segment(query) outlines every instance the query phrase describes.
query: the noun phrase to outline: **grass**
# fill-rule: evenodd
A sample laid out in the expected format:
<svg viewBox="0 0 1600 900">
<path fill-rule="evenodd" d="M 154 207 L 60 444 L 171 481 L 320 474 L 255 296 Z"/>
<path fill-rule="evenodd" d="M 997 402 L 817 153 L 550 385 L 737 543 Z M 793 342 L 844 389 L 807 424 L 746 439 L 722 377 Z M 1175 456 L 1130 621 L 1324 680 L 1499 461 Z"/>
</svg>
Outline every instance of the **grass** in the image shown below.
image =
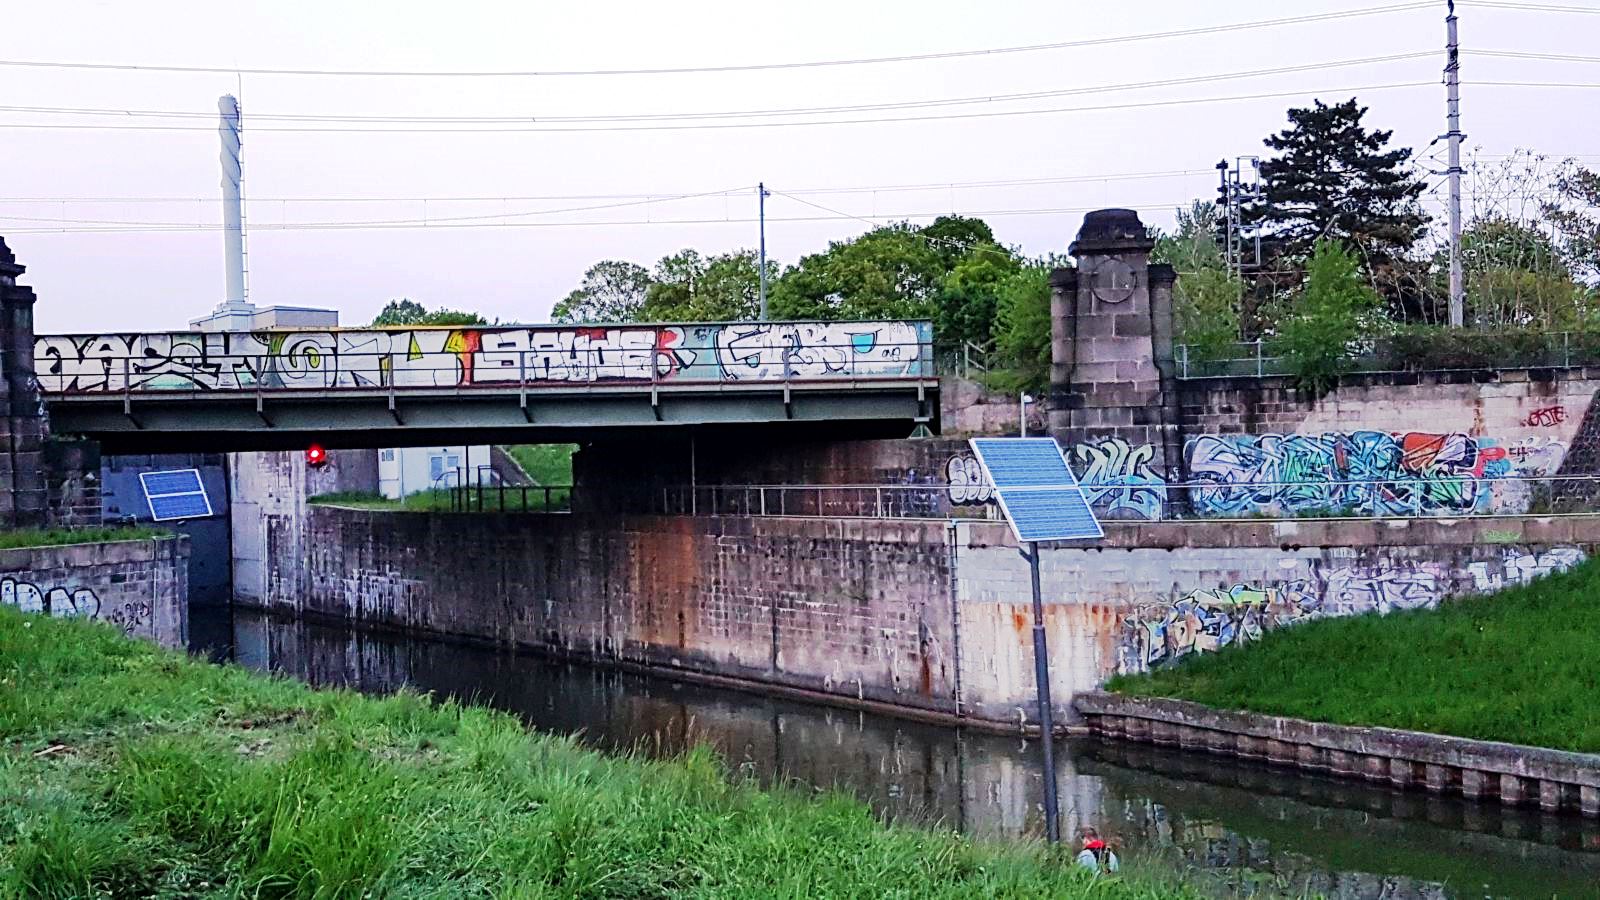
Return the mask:
<svg viewBox="0 0 1600 900">
<path fill-rule="evenodd" d="M 1193 896 L 1180 887 L 1153 880 L 1093 878 L 1037 844 L 982 844 L 942 831 L 882 825 L 867 809 L 845 796 L 762 789 L 734 778 L 714 755 L 702 749 L 668 760 L 602 755 L 562 738 L 528 732 L 509 714 L 406 694 L 373 699 L 207 664 L 124 637 L 100 623 L 30 616 L 0 607 L 0 881 L 0 898 L 55 898 L 101 896 L 354 898 L 359 897 L 612 897 L 952 897 L 1163 898 Z"/>
<path fill-rule="evenodd" d="M 1177 698 L 1214 706 L 1349 725 L 1373 725 L 1584 752 L 1600 752 L 1600 641 L 1600 561 L 1589 561 L 1570 570 L 1490 595 L 1451 600 L 1436 609 L 1318 620 L 1267 633 L 1258 641 L 1188 658 L 1173 667 L 1142 675 L 1113 678 L 1108 689 L 1125 694 Z"/>
<path fill-rule="evenodd" d="M 577 448 L 576 444 L 541 444 L 537 445 L 509 445 L 502 447 L 538 485 L 567 486 L 573 483 L 572 457 Z"/>
<path fill-rule="evenodd" d="M 169 536 L 171 532 L 165 529 L 139 526 L 117 527 L 108 526 L 71 529 L 62 528 L 48 529 L 31 528 L 0 531 L 0 549 L 8 549 L 150 539 Z"/>
</svg>

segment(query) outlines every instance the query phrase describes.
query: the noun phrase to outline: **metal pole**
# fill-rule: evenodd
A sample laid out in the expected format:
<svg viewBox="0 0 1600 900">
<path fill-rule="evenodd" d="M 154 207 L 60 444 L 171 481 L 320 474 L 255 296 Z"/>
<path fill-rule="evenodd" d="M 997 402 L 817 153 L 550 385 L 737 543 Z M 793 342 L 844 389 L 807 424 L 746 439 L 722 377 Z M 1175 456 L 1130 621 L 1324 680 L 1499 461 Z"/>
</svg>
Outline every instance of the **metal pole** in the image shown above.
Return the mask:
<svg viewBox="0 0 1600 900">
<path fill-rule="evenodd" d="M 1460 248 L 1461 226 L 1461 175 L 1460 144 L 1463 136 L 1460 127 L 1459 90 L 1459 49 L 1457 23 L 1454 0 L 1447 0 L 1447 64 L 1445 70 L 1447 93 L 1448 180 L 1449 186 L 1449 325 L 1458 329 L 1464 326 L 1464 288 Z"/>
<path fill-rule="evenodd" d="M 1019 433 L 1020 437 L 1027 437 L 1027 420 L 1026 422 L 1028 397 L 1027 392 L 1022 392 L 1019 396 Z"/>
<path fill-rule="evenodd" d="M 758 183 L 759 235 L 759 319 L 765 322 L 768 318 L 768 310 L 767 289 L 768 279 L 766 265 L 764 202 L 769 193 L 764 187 L 764 183 Z"/>
<path fill-rule="evenodd" d="M 1053 844 L 1060 843 L 1056 770 L 1053 752 L 1053 720 L 1051 707 L 1049 663 L 1043 613 L 1038 543 L 1030 540 L 1026 554 L 1030 564 L 1033 622 L 1033 645 L 1040 738 L 1043 750 L 1044 806 L 1047 840 Z"/>
</svg>

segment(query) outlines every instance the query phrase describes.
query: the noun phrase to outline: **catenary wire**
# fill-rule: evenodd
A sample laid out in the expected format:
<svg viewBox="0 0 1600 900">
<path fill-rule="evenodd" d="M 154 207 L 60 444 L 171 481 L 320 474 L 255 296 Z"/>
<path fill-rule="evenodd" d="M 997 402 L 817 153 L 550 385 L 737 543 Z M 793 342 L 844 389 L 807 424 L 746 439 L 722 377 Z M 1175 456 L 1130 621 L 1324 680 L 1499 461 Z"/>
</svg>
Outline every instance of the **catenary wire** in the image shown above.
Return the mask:
<svg viewBox="0 0 1600 900">
<path fill-rule="evenodd" d="M 708 66 L 564 70 L 449 71 L 301 69 L 224 66 L 185 66 L 37 60 L 0 60 L 0 67 L 245 75 L 264 76 L 448 77 L 453 78 L 545 77 L 653 75 L 727 73 L 931 61 L 1100 46 L 1179 37 L 1198 36 L 1307 23 L 1315 23 L 1430 8 L 1437 5 L 1427 0 L 1289 17 L 1125 35 L 1005 47 L 877 57 Z"/>
</svg>

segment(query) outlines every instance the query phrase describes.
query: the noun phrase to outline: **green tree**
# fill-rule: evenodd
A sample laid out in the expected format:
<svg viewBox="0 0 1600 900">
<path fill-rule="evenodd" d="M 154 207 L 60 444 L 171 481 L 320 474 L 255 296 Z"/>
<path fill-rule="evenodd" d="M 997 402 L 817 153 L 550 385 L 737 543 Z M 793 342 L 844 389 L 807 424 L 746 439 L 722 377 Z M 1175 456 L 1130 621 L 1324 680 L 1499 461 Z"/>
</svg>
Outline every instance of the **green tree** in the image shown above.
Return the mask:
<svg viewBox="0 0 1600 900">
<path fill-rule="evenodd" d="M 476 313 L 442 308 L 431 311 L 411 299 L 391 300 L 372 321 L 371 327 L 420 326 L 459 326 L 488 324 L 488 320 Z"/>
<path fill-rule="evenodd" d="M 1332 240 L 1319 240 L 1308 263 L 1305 284 L 1292 301 L 1279 327 L 1278 345 L 1301 389 L 1316 396 L 1329 391 L 1347 371 L 1381 304 L 1380 298 L 1362 277 L 1356 256 Z"/>
<path fill-rule="evenodd" d="M 643 307 L 645 317 L 659 321 L 730 321 L 754 319 L 759 311 L 759 267 L 755 251 L 745 250 L 705 257 L 690 248 L 659 260 Z M 777 264 L 768 260 L 769 279 Z"/>
<path fill-rule="evenodd" d="M 1052 335 L 1050 273 L 1059 263 L 1054 258 L 1025 263 L 1003 281 L 997 290 L 996 319 L 994 327 L 995 361 L 1015 374 L 1016 384 L 1003 387 L 1043 391 L 1049 384 Z"/>
<path fill-rule="evenodd" d="M 579 287 L 555 305 L 551 315 L 553 321 L 571 323 L 589 322 L 602 323 L 640 321 L 651 280 L 649 272 L 641 266 L 627 261 L 606 260 L 595 264 L 587 270 Z"/>
<path fill-rule="evenodd" d="M 1244 287 L 1229 268 L 1216 237 L 1220 216 L 1216 203 L 1195 202 L 1190 209 L 1177 211 L 1177 230 L 1171 235 L 1158 235 L 1151 261 L 1172 265 L 1178 275 L 1173 293 L 1175 335 L 1177 342 L 1187 346 L 1188 359 L 1202 361 L 1224 358 L 1240 340 L 1240 305 Z"/>
<path fill-rule="evenodd" d="M 1545 205 L 1545 214 L 1561 236 L 1561 249 L 1572 271 L 1592 282 L 1600 277 L 1600 173 L 1578 166 L 1569 160 L 1556 180 L 1558 198 Z"/>
<path fill-rule="evenodd" d="M 825 252 L 804 256 L 797 265 L 786 271 L 773 292 L 769 306 L 779 318 L 848 319 L 931 318 L 935 308 L 935 298 L 944 275 L 944 256 L 911 225 L 905 223 L 874 229 L 852 240 L 832 242 Z"/>
<path fill-rule="evenodd" d="M 966 341 L 982 347 L 988 347 L 994 335 L 1001 288 L 1023 265 L 1011 251 L 993 244 L 980 244 L 973 247 L 963 256 L 955 258 L 953 266 L 943 278 L 936 300 L 935 331 L 941 345 L 960 348 Z"/>
<path fill-rule="evenodd" d="M 1410 286 L 1404 263 L 1425 232 L 1428 221 L 1417 200 L 1426 187 L 1409 166 L 1410 148 L 1387 149 L 1393 131 L 1369 130 L 1362 122 L 1367 110 L 1353 99 L 1331 106 L 1315 100 L 1313 107 L 1289 109 L 1290 127 L 1264 140 L 1275 156 L 1261 162 L 1262 195 L 1242 208 L 1242 224 L 1261 233 L 1266 269 L 1272 273 L 1257 280 L 1257 294 L 1269 294 L 1278 287 L 1296 287 L 1317 240 L 1336 240 L 1355 252 L 1371 282 L 1380 286 L 1403 317 L 1422 317 L 1422 299 Z"/>
<path fill-rule="evenodd" d="M 1577 326 L 1587 317 L 1590 304 L 1589 292 L 1576 282 L 1564 258 L 1550 237 L 1533 226 L 1499 217 L 1475 221 L 1461 234 L 1461 255 L 1466 292 L 1467 324 L 1479 328 L 1569 328 Z M 1435 268 L 1442 283 L 1448 275 L 1448 256 L 1441 250 Z"/>
</svg>

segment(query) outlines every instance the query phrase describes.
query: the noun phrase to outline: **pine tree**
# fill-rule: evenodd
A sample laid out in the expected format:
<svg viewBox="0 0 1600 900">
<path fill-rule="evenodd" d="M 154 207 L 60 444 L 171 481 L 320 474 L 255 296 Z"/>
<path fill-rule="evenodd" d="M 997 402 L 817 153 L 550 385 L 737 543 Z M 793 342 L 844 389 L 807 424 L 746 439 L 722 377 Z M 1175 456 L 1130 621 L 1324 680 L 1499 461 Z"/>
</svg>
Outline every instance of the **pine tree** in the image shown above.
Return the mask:
<svg viewBox="0 0 1600 900">
<path fill-rule="evenodd" d="M 1333 240 L 1355 249 L 1371 276 L 1389 267 L 1421 238 L 1429 219 L 1416 203 L 1425 186 L 1407 167 L 1410 148 L 1386 149 L 1393 131 L 1367 130 L 1361 122 L 1367 110 L 1352 100 L 1331 106 L 1315 100 L 1313 107 L 1289 109 L 1290 127 L 1264 141 L 1278 155 L 1261 163 L 1263 197 L 1243 210 L 1244 224 L 1261 229 L 1264 249 L 1280 263 L 1299 264 L 1309 257 L 1319 239 Z"/>
</svg>

